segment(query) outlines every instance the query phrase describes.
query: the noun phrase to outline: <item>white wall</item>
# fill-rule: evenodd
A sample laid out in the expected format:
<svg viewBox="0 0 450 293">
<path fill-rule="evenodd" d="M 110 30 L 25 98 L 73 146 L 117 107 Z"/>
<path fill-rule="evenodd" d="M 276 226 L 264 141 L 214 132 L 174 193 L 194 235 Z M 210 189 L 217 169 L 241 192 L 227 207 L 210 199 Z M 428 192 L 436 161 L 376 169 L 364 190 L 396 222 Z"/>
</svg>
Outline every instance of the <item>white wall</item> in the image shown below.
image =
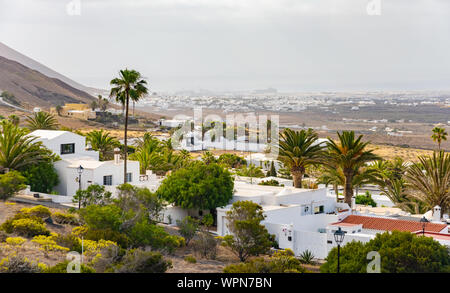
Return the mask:
<svg viewBox="0 0 450 293">
<path fill-rule="evenodd" d="M 53 152 L 58 155 L 63 159 L 66 158 L 70 158 L 82 156 L 88 156 L 93 158 L 97 160 L 99 159 L 99 153 L 96 151 L 86 151 L 85 137 L 65 130 L 62 134 L 50 139 L 43 137 L 39 137 L 35 140 L 42 142 L 44 146 L 51 150 Z M 61 155 L 61 144 L 69 144 L 74 142 L 75 146 L 75 154 L 67 154 Z"/>
</svg>

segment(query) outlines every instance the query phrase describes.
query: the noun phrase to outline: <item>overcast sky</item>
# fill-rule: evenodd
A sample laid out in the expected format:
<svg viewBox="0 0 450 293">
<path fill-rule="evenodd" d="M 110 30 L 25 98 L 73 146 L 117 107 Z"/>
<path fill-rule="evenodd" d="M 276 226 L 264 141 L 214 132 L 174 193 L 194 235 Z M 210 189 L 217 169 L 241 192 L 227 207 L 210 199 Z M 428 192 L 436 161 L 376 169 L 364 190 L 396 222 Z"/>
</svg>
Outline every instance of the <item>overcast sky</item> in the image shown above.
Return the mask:
<svg viewBox="0 0 450 293">
<path fill-rule="evenodd" d="M 138 69 L 148 80 L 154 91 L 190 89 L 231 90 L 255 89 L 273 87 L 286 91 L 335 90 L 450 89 L 450 0 L 381 0 L 381 15 L 368 15 L 367 4 L 379 0 L 81 0 L 81 14 L 76 16 L 76 4 L 68 15 L 66 7 L 70 0 L 0 0 L 0 41 L 24 54 L 85 85 L 106 88 L 119 69 L 126 67 Z M 378 11 L 376 7 L 369 12 L 373 14 Z"/>
</svg>

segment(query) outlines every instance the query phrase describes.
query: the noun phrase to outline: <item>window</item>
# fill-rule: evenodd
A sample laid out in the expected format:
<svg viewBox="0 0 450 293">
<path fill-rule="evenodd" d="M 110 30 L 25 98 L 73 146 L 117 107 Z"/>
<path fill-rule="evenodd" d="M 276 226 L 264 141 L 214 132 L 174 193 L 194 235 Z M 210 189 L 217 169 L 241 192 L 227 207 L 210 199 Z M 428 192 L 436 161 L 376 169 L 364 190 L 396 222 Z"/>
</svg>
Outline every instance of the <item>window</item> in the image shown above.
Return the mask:
<svg viewBox="0 0 450 293">
<path fill-rule="evenodd" d="M 126 180 L 126 182 L 132 182 L 132 173 L 127 173 Z"/>
<path fill-rule="evenodd" d="M 61 155 L 67 154 L 71 154 L 75 153 L 75 144 L 73 143 L 69 144 L 61 144 Z"/>
<path fill-rule="evenodd" d="M 314 207 L 314 212 L 315 214 L 319 214 L 324 213 L 324 206 L 322 205 L 320 206 Z"/>
<path fill-rule="evenodd" d="M 112 175 L 105 175 L 107 176 L 103 176 L 103 185 L 112 185 Z"/>
</svg>

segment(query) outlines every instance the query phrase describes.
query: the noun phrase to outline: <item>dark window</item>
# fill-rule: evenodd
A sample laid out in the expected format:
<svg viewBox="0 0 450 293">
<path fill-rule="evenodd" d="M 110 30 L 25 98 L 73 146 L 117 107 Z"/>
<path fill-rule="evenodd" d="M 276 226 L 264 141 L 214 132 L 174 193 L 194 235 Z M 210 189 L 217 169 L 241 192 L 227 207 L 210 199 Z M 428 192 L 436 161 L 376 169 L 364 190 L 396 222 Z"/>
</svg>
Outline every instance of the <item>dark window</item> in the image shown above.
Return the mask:
<svg viewBox="0 0 450 293">
<path fill-rule="evenodd" d="M 319 214 L 324 213 L 324 207 L 322 204 L 321 206 L 315 207 L 314 210 L 315 214 Z"/>
<path fill-rule="evenodd" d="M 127 173 L 126 180 L 126 182 L 132 182 L 132 173 Z"/>
<path fill-rule="evenodd" d="M 333 242 L 329 240 L 327 240 L 328 245 L 329 244 L 332 244 Z"/>
<path fill-rule="evenodd" d="M 106 175 L 108 176 L 103 176 L 103 185 L 112 185 L 112 175 Z"/>
<path fill-rule="evenodd" d="M 67 154 L 71 154 L 75 153 L 75 144 L 73 143 L 71 144 L 61 144 L 61 153 L 62 155 Z"/>
</svg>

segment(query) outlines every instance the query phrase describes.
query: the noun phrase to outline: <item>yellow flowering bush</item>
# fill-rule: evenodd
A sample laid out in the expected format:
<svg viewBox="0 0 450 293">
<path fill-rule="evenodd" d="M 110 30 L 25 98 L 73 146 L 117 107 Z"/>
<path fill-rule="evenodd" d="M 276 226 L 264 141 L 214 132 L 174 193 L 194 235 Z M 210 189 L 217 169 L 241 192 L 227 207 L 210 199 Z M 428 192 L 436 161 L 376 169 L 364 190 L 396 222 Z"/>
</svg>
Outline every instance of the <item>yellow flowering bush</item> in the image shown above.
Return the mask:
<svg viewBox="0 0 450 293">
<path fill-rule="evenodd" d="M 83 242 L 84 252 L 88 255 L 96 255 L 100 253 L 102 249 L 115 247 L 119 246 L 115 242 L 107 240 L 100 239 L 99 241 L 88 240 L 84 239 Z"/>
<path fill-rule="evenodd" d="M 75 215 L 71 214 L 69 214 L 58 212 L 56 212 L 52 214 L 52 218 L 54 219 L 56 223 L 61 224 L 68 224 L 75 225 L 79 223 L 78 219 Z"/>
<path fill-rule="evenodd" d="M 49 236 L 39 235 L 34 237 L 32 241 L 33 242 L 41 246 L 41 248 L 40 249 L 46 252 L 51 251 L 69 251 L 69 248 L 63 247 L 57 244 L 54 237 L 58 236 L 54 234 Z"/>
<path fill-rule="evenodd" d="M 27 214 L 41 218 L 47 218 L 51 216 L 51 212 L 50 209 L 41 205 L 36 206 L 31 208 L 23 208 L 19 211 L 22 212 L 20 213 Z"/>
<path fill-rule="evenodd" d="M 17 204 L 14 202 L 6 202 L 3 204 L 7 205 L 11 205 L 12 206 Z"/>
<path fill-rule="evenodd" d="M 38 235 L 49 235 L 50 231 L 47 229 L 43 223 L 39 223 L 33 219 L 22 218 L 24 219 L 20 219 L 12 221 L 11 226 L 12 224 L 12 231 L 18 234 L 23 236 L 30 237 Z"/>
<path fill-rule="evenodd" d="M 7 237 L 6 239 L 6 243 L 13 246 L 19 246 L 23 244 L 25 241 L 26 243 L 26 239 L 25 239 L 21 237 Z"/>
</svg>

